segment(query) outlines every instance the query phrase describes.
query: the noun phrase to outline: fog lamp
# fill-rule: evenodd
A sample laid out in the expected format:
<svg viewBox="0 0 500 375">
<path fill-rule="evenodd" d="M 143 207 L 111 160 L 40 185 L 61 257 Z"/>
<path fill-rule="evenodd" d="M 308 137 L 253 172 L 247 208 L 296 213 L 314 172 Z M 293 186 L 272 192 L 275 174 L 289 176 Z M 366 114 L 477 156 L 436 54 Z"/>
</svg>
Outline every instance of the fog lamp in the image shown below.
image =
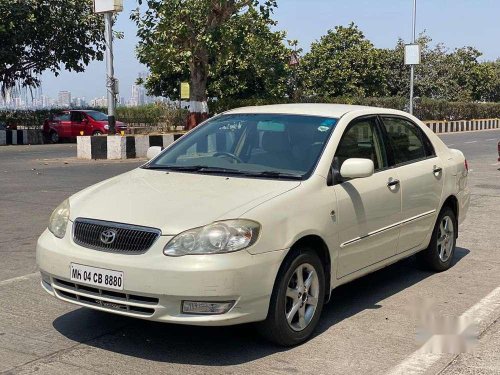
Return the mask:
<svg viewBox="0 0 500 375">
<path fill-rule="evenodd" d="M 234 305 L 235 301 L 214 302 L 192 301 L 182 301 L 182 313 L 189 314 L 193 314 L 214 315 L 227 313 Z"/>
</svg>

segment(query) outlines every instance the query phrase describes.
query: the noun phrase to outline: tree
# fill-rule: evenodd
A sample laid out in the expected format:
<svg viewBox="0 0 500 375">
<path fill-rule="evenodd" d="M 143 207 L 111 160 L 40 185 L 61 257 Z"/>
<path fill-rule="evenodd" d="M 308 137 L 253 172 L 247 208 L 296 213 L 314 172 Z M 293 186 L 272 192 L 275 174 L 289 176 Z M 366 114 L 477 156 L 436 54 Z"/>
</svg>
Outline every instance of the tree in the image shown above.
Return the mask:
<svg viewBox="0 0 500 375">
<path fill-rule="evenodd" d="M 0 0 L 0 85 L 1 91 L 5 96 L 6 91 L 15 87 L 36 87 L 40 85 L 40 74 L 46 70 L 51 71 L 57 76 L 62 68 L 70 71 L 83 72 L 87 64 L 94 59 L 102 60 L 104 47 L 103 24 L 102 18 L 93 13 L 93 0 Z"/>
<path fill-rule="evenodd" d="M 211 69 L 220 62 L 221 56 L 231 56 L 233 44 L 223 38 L 234 33 L 234 19 L 250 11 L 264 20 L 268 19 L 276 4 L 276 0 L 267 0 L 260 4 L 258 0 L 144 0 L 149 8 L 142 14 L 139 9 L 132 14 L 132 18 L 137 24 L 140 41 L 137 50 L 139 60 L 148 66 L 151 74 L 146 85 L 150 91 L 175 98 L 182 80 L 188 78 L 190 83 L 190 113 L 188 127 L 192 128 L 205 118 L 208 112 L 207 97 L 207 88 Z"/>
<path fill-rule="evenodd" d="M 341 96 L 382 96 L 386 94 L 382 61 L 383 52 L 375 48 L 371 42 L 367 40 L 357 26 L 352 23 L 348 27 L 338 26 L 331 30 L 317 42 L 312 44 L 310 52 L 305 55 L 301 64 L 301 78 L 303 83 L 305 95 L 330 97 Z"/>
</svg>

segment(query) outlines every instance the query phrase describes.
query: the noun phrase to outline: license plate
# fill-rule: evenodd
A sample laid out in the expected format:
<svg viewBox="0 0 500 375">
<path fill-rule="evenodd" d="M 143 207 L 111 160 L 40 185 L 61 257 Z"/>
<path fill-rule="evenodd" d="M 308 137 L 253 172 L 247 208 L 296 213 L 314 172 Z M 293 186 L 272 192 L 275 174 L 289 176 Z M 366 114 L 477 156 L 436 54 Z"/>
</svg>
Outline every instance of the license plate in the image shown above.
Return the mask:
<svg viewBox="0 0 500 375">
<path fill-rule="evenodd" d="M 75 282 L 95 286 L 118 290 L 123 290 L 123 282 L 124 276 L 123 272 L 93 267 L 72 263 L 70 269 L 70 279 Z"/>
</svg>

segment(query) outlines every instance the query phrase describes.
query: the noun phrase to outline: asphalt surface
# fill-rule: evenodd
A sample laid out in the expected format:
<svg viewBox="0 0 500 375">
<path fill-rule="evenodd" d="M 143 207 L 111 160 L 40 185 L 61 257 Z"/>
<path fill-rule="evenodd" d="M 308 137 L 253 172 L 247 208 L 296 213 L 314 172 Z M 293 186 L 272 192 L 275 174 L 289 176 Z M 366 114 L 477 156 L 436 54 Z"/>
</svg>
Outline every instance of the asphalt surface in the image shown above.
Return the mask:
<svg viewBox="0 0 500 375">
<path fill-rule="evenodd" d="M 37 237 L 45 229 L 50 212 L 64 199 L 82 188 L 140 165 L 142 161 L 102 162 L 75 160 L 76 145 L 18 146 L 0 146 L 0 374 L 121 374 L 125 373 L 194 374 L 216 373 L 233 374 L 263 373 L 268 374 L 385 374 L 407 360 L 421 344 L 417 340 L 415 310 L 424 301 L 433 301 L 433 311 L 438 315 L 457 318 L 483 300 L 485 307 L 478 328 L 480 335 L 475 352 L 462 354 L 443 354 L 436 356 L 425 372 L 431 374 L 499 374 L 500 367 L 500 304 L 489 303 L 485 297 L 497 289 L 500 283 L 500 165 L 497 161 L 496 141 L 500 138 L 500 130 L 443 135 L 445 143 L 464 152 L 469 162 L 471 184 L 473 191 L 471 206 L 466 222 L 461 226 L 455 263 L 447 272 L 435 274 L 418 270 L 413 257 L 335 290 L 330 303 L 325 307 L 317 334 L 308 342 L 296 348 L 284 349 L 269 344 L 258 336 L 251 325 L 221 328 L 179 326 L 136 320 L 81 308 L 55 300 L 41 289 L 35 261 L 34 250 Z"/>
</svg>

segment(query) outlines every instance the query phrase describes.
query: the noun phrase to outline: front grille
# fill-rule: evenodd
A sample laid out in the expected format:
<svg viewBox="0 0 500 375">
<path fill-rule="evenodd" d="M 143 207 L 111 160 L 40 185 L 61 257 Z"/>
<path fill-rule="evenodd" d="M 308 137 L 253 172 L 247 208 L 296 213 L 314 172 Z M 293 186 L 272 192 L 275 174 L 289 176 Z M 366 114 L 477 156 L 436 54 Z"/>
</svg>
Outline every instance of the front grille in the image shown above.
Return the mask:
<svg viewBox="0 0 500 375">
<path fill-rule="evenodd" d="M 100 289 L 90 286 L 78 284 L 59 279 L 54 278 L 52 285 L 57 295 L 61 298 L 71 301 L 76 302 L 90 306 L 99 307 L 109 310 L 125 312 L 143 316 L 149 316 L 153 315 L 155 311 L 154 307 L 159 304 L 159 298 L 128 294 L 119 292 Z"/>
<path fill-rule="evenodd" d="M 77 218 L 74 223 L 73 236 L 74 240 L 78 245 L 96 250 L 132 254 L 141 254 L 147 251 L 153 244 L 161 234 L 160 230 L 153 228 L 124 224 L 83 218 L 82 218 Z M 110 231 L 114 234 L 113 241 L 103 241 L 103 233 Z M 107 237 L 108 240 L 112 235 Z"/>
</svg>

